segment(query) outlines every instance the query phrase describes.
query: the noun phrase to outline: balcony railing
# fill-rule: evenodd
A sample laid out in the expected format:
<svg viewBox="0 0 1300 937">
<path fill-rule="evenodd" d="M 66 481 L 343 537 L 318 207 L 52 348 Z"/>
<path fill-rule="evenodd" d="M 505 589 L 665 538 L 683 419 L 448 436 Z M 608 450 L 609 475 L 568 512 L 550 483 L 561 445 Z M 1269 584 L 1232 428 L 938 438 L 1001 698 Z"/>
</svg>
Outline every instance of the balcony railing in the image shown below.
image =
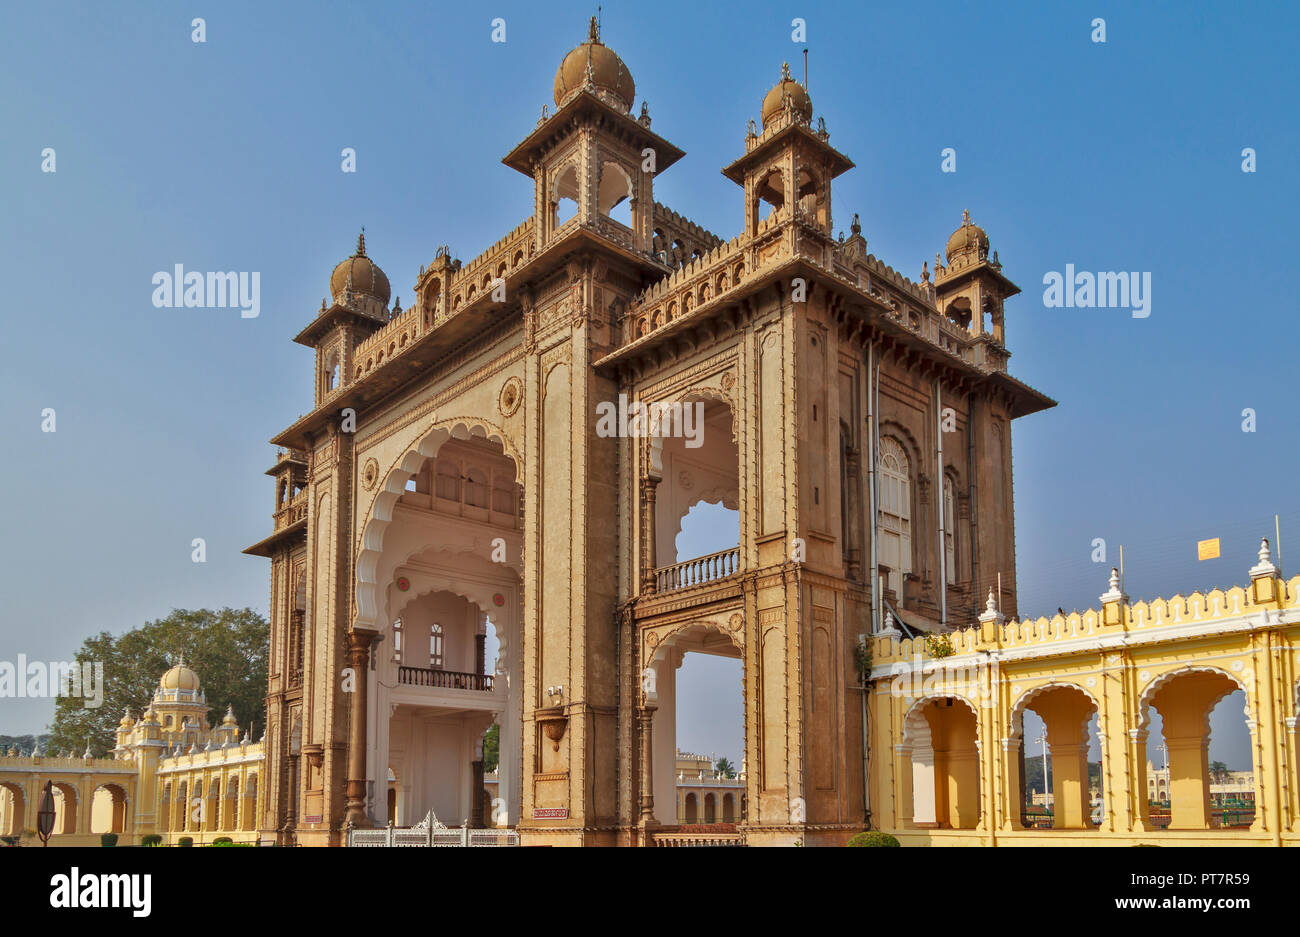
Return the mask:
<svg viewBox="0 0 1300 937">
<path fill-rule="evenodd" d="M 405 685 L 440 688 L 485 691 L 491 691 L 493 687 L 493 677 L 488 675 L 404 666 L 399 666 L 399 683 Z"/>
<path fill-rule="evenodd" d="M 654 573 L 656 591 L 662 593 L 690 587 L 727 578 L 737 573 L 739 568 L 739 547 L 656 569 Z"/>
</svg>

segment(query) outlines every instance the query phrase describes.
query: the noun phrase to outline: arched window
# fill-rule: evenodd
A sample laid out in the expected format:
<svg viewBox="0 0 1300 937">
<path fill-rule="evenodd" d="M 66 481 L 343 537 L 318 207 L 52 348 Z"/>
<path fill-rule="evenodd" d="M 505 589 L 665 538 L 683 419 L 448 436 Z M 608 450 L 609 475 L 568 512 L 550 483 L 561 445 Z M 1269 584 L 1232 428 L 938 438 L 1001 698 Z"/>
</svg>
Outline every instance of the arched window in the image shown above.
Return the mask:
<svg viewBox="0 0 1300 937">
<path fill-rule="evenodd" d="M 946 581 L 949 585 L 958 583 L 956 552 L 956 506 L 955 487 L 951 477 L 945 476 L 943 484 L 943 521 Z"/>
<path fill-rule="evenodd" d="M 889 568 L 888 588 L 901 598 L 903 578 L 912 568 L 910 467 L 906 452 L 901 444 L 893 437 L 881 438 L 880 465 L 880 502 L 878 516 L 880 540 L 880 564 Z"/>
<path fill-rule="evenodd" d="M 444 665 L 444 633 L 440 624 L 435 623 L 430 626 L 429 652 L 430 662 L 430 667 L 436 669 L 442 669 Z"/>
<path fill-rule="evenodd" d="M 323 373 L 323 392 L 327 394 L 332 392 L 338 387 L 340 378 L 340 360 L 339 353 L 337 349 L 328 352 Z"/>
</svg>

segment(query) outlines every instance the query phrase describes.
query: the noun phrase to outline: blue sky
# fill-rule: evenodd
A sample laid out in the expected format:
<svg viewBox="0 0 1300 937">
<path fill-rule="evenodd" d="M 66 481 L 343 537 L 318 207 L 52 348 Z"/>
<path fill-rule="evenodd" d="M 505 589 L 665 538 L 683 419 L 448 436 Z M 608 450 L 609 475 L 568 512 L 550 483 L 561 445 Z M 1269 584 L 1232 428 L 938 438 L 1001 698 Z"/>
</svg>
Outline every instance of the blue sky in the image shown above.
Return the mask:
<svg viewBox="0 0 1300 937">
<path fill-rule="evenodd" d="M 64 659 L 90 632 L 127 629 L 176 607 L 268 605 L 269 565 L 238 552 L 269 531 L 271 436 L 311 406 L 312 354 L 289 340 L 318 308 L 331 268 L 351 251 L 359 226 L 406 306 L 417 270 L 443 242 L 466 261 L 531 213 L 531 182 L 498 161 L 533 128 L 563 54 L 584 38 L 591 4 L 208 3 L 190 9 L 164 4 L 10 4 L 0 42 L 0 247 L 5 283 L 1 488 L 7 535 L 0 546 L 0 658 Z M 659 132 L 688 153 L 656 181 L 656 197 L 726 238 L 741 227 L 741 192 L 718 171 L 742 152 L 745 126 L 787 59 L 798 76 L 803 46 L 791 42 L 791 19 L 806 19 L 810 93 L 835 145 L 858 165 L 834 184 L 835 227 L 859 213 L 873 253 L 913 278 L 970 209 L 1023 294 L 1007 304 L 1011 372 L 1061 402 L 1015 426 L 1015 485 L 1022 612 L 1093 605 L 1122 542 L 1134 597 L 1241 582 L 1276 511 L 1299 550 L 1300 510 L 1291 476 L 1298 453 L 1286 334 L 1297 304 L 1282 278 L 1294 263 L 1299 139 L 1293 96 L 1297 7 L 1277 4 L 888 4 L 749 3 L 743 15 L 724 5 L 605 3 L 602 36 L 627 62 Z M 1149 270 L 1153 281 L 1151 317 L 1137 320 L 1124 310 L 1044 309 L 1042 275 L 1070 264 L 1084 271 Z M 154 309 L 151 276 L 180 262 L 192 270 L 260 271 L 261 316 L 242 320 L 235 309 Z M 6 701 L 0 732 L 38 730 L 53 706 Z M 736 734 L 718 710 L 683 746 L 726 752 Z M 1223 535 L 1224 559 L 1195 563 L 1194 540 Z M 340 149 L 356 147 L 358 173 L 340 172 Z M 942 148 L 957 149 L 957 173 L 939 172 Z M 191 42 L 191 17 L 206 17 L 207 43 Z M 1090 42 L 1092 18 L 1107 19 L 1107 43 Z M 1107 539 L 1107 564 L 1089 562 L 1095 537 Z M 506 18 L 507 42 L 491 43 L 491 18 Z M 42 148 L 56 148 L 57 173 L 40 172 Z M 208 562 L 191 563 L 192 538 L 206 538 Z M 1241 172 L 1242 148 L 1256 148 L 1258 173 Z M 55 407 L 57 433 L 40 433 L 40 412 Z M 1245 407 L 1257 411 L 1257 432 L 1240 431 Z"/>
</svg>

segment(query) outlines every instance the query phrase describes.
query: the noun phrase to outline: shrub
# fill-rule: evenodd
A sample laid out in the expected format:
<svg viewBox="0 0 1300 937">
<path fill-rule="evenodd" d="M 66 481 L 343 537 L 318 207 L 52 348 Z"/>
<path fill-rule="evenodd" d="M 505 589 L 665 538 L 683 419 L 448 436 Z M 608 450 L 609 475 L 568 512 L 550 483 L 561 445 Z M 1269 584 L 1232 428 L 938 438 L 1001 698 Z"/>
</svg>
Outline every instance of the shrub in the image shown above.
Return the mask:
<svg viewBox="0 0 1300 937">
<path fill-rule="evenodd" d="M 901 847 L 900 843 L 893 835 L 879 831 L 865 831 L 854 836 L 847 845 L 851 847 Z"/>
<path fill-rule="evenodd" d="M 178 842 L 178 846 L 183 847 L 193 847 L 193 837 L 181 837 Z"/>
<path fill-rule="evenodd" d="M 159 834 L 147 834 L 141 838 L 141 845 L 145 847 L 156 847 L 162 845 L 163 837 Z"/>
<path fill-rule="evenodd" d="M 222 836 L 215 839 L 212 844 L 214 846 L 228 846 L 233 845 L 233 840 L 229 837 Z"/>
<path fill-rule="evenodd" d="M 951 656 L 956 652 L 948 633 L 936 634 L 931 633 L 925 635 L 925 648 L 932 658 L 941 659 Z"/>
<path fill-rule="evenodd" d="M 101 847 L 115 847 L 118 840 L 118 835 L 114 833 L 103 833 L 101 836 Z"/>
</svg>

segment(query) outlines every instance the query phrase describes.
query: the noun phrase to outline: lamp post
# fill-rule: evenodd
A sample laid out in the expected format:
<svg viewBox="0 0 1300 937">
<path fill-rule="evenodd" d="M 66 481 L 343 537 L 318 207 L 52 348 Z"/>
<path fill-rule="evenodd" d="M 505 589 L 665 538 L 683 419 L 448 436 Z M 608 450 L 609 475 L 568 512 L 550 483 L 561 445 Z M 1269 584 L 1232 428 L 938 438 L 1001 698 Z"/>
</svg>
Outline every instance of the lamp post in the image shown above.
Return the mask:
<svg viewBox="0 0 1300 937">
<path fill-rule="evenodd" d="M 43 789 L 41 804 L 37 814 L 37 833 L 42 841 L 43 847 L 48 846 L 48 839 L 52 833 L 55 819 L 55 808 L 51 781 L 47 781 Z"/>
<path fill-rule="evenodd" d="M 1044 799 L 1045 807 L 1050 809 L 1052 801 L 1048 780 L 1048 741 L 1045 726 L 1042 733 L 1033 741 L 1043 746 L 1042 752 L 1043 768 Z"/>
</svg>

